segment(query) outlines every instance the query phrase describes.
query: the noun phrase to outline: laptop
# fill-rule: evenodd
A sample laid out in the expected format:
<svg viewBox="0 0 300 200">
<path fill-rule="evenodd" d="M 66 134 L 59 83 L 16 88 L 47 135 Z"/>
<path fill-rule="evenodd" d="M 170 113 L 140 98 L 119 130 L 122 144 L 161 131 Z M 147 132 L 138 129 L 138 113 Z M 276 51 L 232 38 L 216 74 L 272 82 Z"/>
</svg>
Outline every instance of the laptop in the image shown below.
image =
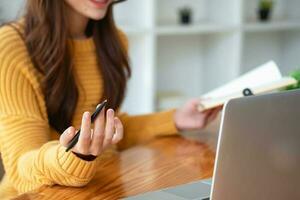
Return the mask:
<svg viewBox="0 0 300 200">
<path fill-rule="evenodd" d="M 155 199 L 164 200 L 256 200 L 267 200 L 300 199 L 300 90 L 291 91 L 258 96 L 254 96 L 231 100 L 225 105 L 222 118 L 217 150 L 213 179 L 211 180 L 204 180 L 175 187 L 147 193 L 132 197 L 127 198 L 127 200 L 151 200 Z"/>
</svg>

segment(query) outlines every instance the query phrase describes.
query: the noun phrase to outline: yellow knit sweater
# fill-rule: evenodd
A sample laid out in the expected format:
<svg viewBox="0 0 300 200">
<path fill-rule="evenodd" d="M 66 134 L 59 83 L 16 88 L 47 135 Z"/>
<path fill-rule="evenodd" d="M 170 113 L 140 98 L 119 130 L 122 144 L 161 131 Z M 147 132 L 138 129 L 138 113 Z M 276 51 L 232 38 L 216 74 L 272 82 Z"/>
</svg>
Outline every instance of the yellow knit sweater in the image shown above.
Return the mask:
<svg viewBox="0 0 300 200">
<path fill-rule="evenodd" d="M 0 150 L 5 170 L 5 175 L 0 185 L 0 199 L 5 199 L 37 188 L 43 185 L 52 185 L 56 184 L 77 187 L 86 185 L 94 176 L 97 166 L 102 164 L 99 158 L 91 162 L 81 160 L 72 153 L 66 153 L 64 148 L 58 142 L 59 134 L 49 126 L 44 97 L 40 85 L 42 77 L 33 66 L 24 43 L 16 31 L 12 27 L 6 26 L 0 29 Z M 80 127 L 81 118 L 84 111 L 93 111 L 100 98 L 103 93 L 103 80 L 98 70 L 96 61 L 95 46 L 92 39 L 86 39 L 84 40 L 74 40 L 72 57 L 75 64 L 74 70 L 77 75 L 77 80 L 79 87 L 80 98 L 74 114 L 72 125 L 78 128 Z M 118 113 L 125 129 L 125 137 L 119 146 L 123 149 L 138 143 L 146 141 L 158 135 L 166 135 L 175 134 L 177 131 L 173 121 L 173 111 L 168 111 L 164 112 L 140 116 L 130 116 Z M 122 41 L 127 42 L 126 36 L 120 34 Z M 106 156 L 107 152 L 99 156 Z M 21 24 L 17 25 L 21 28 Z"/>
</svg>

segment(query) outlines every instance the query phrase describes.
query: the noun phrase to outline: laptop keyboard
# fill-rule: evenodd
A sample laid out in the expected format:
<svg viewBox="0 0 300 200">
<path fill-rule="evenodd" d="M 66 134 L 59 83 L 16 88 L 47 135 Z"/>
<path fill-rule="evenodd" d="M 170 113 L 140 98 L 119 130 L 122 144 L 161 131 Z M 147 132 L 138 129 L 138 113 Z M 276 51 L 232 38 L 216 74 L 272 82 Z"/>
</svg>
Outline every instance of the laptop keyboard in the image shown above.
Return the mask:
<svg viewBox="0 0 300 200">
<path fill-rule="evenodd" d="M 150 192 L 138 195 L 133 197 L 126 198 L 123 200 L 151 200 L 155 199 L 166 200 L 209 200 L 210 193 L 211 187 L 211 180 L 209 179 L 205 180 L 187 184 L 161 190 Z"/>
<path fill-rule="evenodd" d="M 176 187 L 163 190 L 165 192 L 181 197 L 188 200 L 205 200 L 209 199 L 211 187 L 211 185 L 201 181 L 193 183 L 191 183 Z"/>
</svg>

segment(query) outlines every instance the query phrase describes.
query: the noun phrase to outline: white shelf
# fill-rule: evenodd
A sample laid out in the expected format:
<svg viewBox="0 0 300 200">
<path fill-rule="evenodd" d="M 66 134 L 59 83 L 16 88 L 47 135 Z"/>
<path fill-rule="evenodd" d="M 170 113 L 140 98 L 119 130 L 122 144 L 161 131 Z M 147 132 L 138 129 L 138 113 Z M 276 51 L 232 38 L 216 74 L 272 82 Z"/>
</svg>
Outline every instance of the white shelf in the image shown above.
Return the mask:
<svg viewBox="0 0 300 200">
<path fill-rule="evenodd" d="M 292 21 L 271 21 L 269 22 L 251 22 L 247 23 L 243 26 L 243 30 L 247 32 L 251 32 L 268 31 L 283 31 L 296 30 L 300 30 L 300 22 Z"/>
<path fill-rule="evenodd" d="M 253 22 L 247 22 L 242 25 L 230 25 L 210 23 L 206 23 L 186 25 L 181 25 L 177 24 L 171 25 L 160 25 L 152 29 L 150 28 L 139 27 L 124 25 L 117 26 L 129 36 L 136 35 L 141 35 L 151 33 L 157 34 L 158 36 L 185 35 L 205 34 L 210 33 L 222 33 L 238 31 L 251 32 L 255 32 L 278 31 L 285 31 L 300 30 L 300 22 L 292 21 L 282 21 L 260 22 L 257 21 Z"/>
<path fill-rule="evenodd" d="M 236 26 L 225 25 L 221 24 L 209 23 L 203 23 L 199 24 L 181 25 L 162 25 L 158 26 L 155 30 L 155 33 L 159 35 L 186 35 L 193 34 L 212 33 L 218 33 L 234 31 L 238 29 L 238 27 Z"/>
<path fill-rule="evenodd" d="M 143 27 L 135 26 L 122 25 L 118 25 L 118 28 L 123 31 L 126 35 L 130 36 L 139 35 L 143 35 L 148 33 L 151 32 L 151 29 Z"/>
</svg>

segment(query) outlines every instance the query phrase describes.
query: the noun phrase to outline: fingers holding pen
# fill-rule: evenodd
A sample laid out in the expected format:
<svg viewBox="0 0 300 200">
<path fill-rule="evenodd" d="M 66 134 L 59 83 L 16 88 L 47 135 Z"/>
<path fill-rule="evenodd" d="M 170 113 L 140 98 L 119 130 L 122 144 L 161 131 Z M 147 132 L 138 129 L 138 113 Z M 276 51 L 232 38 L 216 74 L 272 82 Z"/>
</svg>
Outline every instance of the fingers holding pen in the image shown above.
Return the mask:
<svg viewBox="0 0 300 200">
<path fill-rule="evenodd" d="M 83 114 L 80 132 L 79 132 L 78 136 L 78 141 L 72 149 L 73 152 L 78 153 L 82 155 L 90 155 L 97 156 L 112 144 L 117 144 L 123 137 L 123 132 L 124 132 L 122 123 L 120 119 L 115 116 L 115 111 L 112 109 L 108 109 L 106 112 L 104 108 L 95 119 L 93 117 L 94 128 L 92 131 L 91 126 L 92 121 L 90 112 L 86 112 Z M 68 146 L 70 138 L 73 138 L 75 134 L 75 129 L 70 127 L 70 130 L 64 132 L 71 132 L 71 134 L 65 134 L 61 136 L 62 143 L 66 146 Z"/>
<path fill-rule="evenodd" d="M 121 121 L 119 118 L 115 117 L 115 111 L 112 109 L 108 109 L 105 114 L 105 111 L 102 111 L 100 115 L 97 119 L 95 123 L 95 128 L 92 141 L 91 147 L 91 151 L 93 155 L 99 155 L 102 151 L 108 147 L 113 144 L 117 144 L 123 137 L 123 126 Z"/>
<path fill-rule="evenodd" d="M 112 144 L 116 144 L 122 140 L 123 138 L 123 134 L 124 130 L 121 120 L 119 118 L 115 117 L 114 119 L 115 127 L 115 133 L 112 139 Z"/>
<path fill-rule="evenodd" d="M 78 143 L 78 146 L 80 153 L 84 154 L 88 154 L 89 152 L 91 141 L 91 116 L 89 112 L 85 112 L 83 115 L 82 119 L 81 130 Z"/>
<path fill-rule="evenodd" d="M 71 126 L 72 127 L 70 127 L 64 131 L 64 132 L 60 137 L 59 141 L 62 146 L 67 147 L 69 143 L 73 138 L 75 136 L 76 132 L 75 128 Z"/>
<path fill-rule="evenodd" d="M 110 145 L 115 131 L 115 124 L 114 120 L 115 116 L 115 113 L 113 109 L 108 109 L 106 113 L 106 120 L 105 131 L 105 135 L 103 145 L 104 149 L 105 148 Z"/>
<path fill-rule="evenodd" d="M 91 145 L 91 153 L 96 156 L 96 155 L 100 154 L 103 148 L 103 142 L 105 134 L 105 109 L 103 109 L 97 118 L 96 118 L 94 127 L 94 131 L 92 140 Z"/>
</svg>

